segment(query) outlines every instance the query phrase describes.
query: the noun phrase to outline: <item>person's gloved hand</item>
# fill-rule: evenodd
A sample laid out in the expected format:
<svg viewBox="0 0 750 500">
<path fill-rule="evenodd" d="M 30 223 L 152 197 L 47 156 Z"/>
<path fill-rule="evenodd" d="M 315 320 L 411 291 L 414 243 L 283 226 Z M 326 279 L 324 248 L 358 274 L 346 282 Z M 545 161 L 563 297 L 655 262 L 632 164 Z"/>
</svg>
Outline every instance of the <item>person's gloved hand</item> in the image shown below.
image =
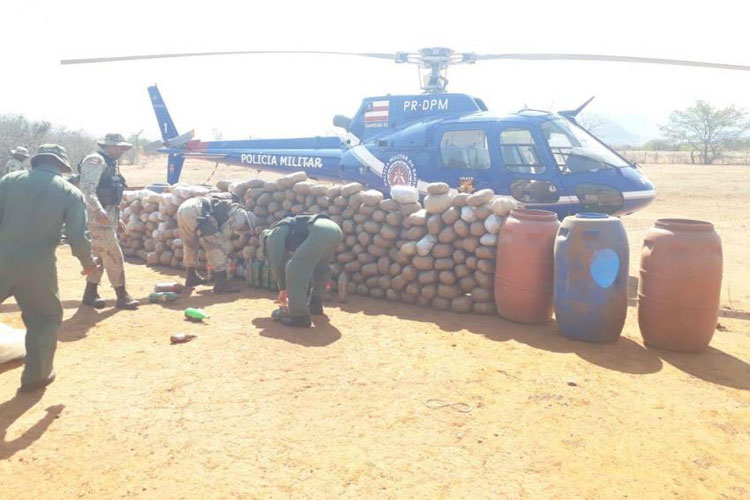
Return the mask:
<svg viewBox="0 0 750 500">
<path fill-rule="evenodd" d="M 102 267 L 102 263 L 100 258 L 96 257 L 94 260 L 94 266 L 84 266 L 81 272 L 81 275 L 86 276 L 90 276 L 96 274 Z"/>
<path fill-rule="evenodd" d="M 287 308 L 288 306 L 288 298 L 287 291 L 285 290 L 281 290 L 278 295 L 276 300 L 277 304 L 278 302 L 282 308 Z"/>
</svg>

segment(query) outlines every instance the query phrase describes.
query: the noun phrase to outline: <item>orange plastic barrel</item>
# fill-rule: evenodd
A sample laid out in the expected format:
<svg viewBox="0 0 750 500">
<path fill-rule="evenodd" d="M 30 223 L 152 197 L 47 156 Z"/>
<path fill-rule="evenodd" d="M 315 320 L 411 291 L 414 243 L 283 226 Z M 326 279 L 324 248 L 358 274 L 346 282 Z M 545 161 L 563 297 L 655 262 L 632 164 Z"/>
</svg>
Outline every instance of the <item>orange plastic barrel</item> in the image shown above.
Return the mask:
<svg viewBox="0 0 750 500">
<path fill-rule="evenodd" d="M 553 253 L 555 238 L 560 224 L 555 213 L 542 210 L 519 209 L 511 211 L 500 232 L 497 247 L 494 293 L 497 310 L 499 315 L 510 320 L 525 323 L 539 323 L 551 321 L 553 313 L 553 285 L 554 277 L 553 266 L 554 258 Z"/>
<path fill-rule="evenodd" d="M 700 352 L 708 346 L 717 325 L 723 265 L 721 239 L 710 222 L 681 219 L 659 219 L 647 233 L 642 250 L 639 289 L 638 315 L 640 330 L 646 345 L 671 350 L 689 352 Z"/>
</svg>

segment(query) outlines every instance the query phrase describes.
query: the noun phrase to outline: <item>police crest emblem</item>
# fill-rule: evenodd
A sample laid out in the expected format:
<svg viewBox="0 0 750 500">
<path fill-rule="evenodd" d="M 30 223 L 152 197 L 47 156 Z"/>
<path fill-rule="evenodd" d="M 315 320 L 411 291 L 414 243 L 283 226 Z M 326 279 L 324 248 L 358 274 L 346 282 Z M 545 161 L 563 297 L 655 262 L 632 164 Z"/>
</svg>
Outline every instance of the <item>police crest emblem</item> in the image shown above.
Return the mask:
<svg viewBox="0 0 750 500">
<path fill-rule="evenodd" d="M 417 186 L 417 176 L 413 161 L 407 155 L 401 154 L 397 154 L 390 158 L 383 169 L 382 178 L 384 184 L 389 187 L 397 185 Z"/>
</svg>

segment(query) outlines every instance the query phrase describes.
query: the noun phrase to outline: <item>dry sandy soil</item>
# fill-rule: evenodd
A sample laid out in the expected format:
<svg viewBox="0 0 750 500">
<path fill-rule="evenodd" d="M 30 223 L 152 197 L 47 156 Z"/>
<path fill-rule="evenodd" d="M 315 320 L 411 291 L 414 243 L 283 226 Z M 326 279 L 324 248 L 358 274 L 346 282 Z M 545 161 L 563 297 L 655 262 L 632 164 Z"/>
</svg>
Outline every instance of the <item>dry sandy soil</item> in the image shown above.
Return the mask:
<svg viewBox="0 0 750 500">
<path fill-rule="evenodd" d="M 204 287 L 172 306 L 145 305 L 137 312 L 79 309 L 82 281 L 67 248 L 59 250 L 60 290 L 66 313 L 56 360 L 57 381 L 43 393 L 14 397 L 21 369 L 19 364 L 0 366 L 0 498 L 142 497 L 165 498 L 216 497 L 572 497 L 598 498 L 623 497 L 750 498 L 750 313 L 750 238 L 744 209 L 750 204 L 749 167 L 689 167 L 658 165 L 646 169 L 659 188 L 658 200 L 648 209 L 625 219 L 631 241 L 631 276 L 637 276 L 638 252 L 644 233 L 657 217 L 678 216 L 714 221 L 725 245 L 725 270 L 722 303 L 727 311 L 708 351 L 695 356 L 644 348 L 638 331 L 636 309 L 631 307 L 623 336 L 614 344 L 594 345 L 564 340 L 553 325 L 523 326 L 492 317 L 465 316 L 356 297 L 344 305 L 328 304 L 327 315 L 308 330 L 284 329 L 267 318 L 274 307 L 270 293 L 248 289 L 236 297 L 215 297 Z M 129 263 L 127 271 L 132 294 L 144 299 L 155 282 L 179 278 L 173 271 Z M 183 322 L 181 309 L 188 306 L 206 307 L 213 316 L 204 326 Z M 163 165 L 152 168 L 128 168 L 131 183 L 162 180 Z M 0 307 L 0 321 L 21 327 L 18 306 L 10 300 Z M 212 169 L 190 164 L 184 176 L 187 181 L 204 181 Z M 199 337 L 189 344 L 169 345 L 171 332 L 195 332 Z M 249 172 L 222 167 L 213 179 L 240 175 L 245 179 Z M 103 289 L 111 305 L 112 290 Z"/>
</svg>

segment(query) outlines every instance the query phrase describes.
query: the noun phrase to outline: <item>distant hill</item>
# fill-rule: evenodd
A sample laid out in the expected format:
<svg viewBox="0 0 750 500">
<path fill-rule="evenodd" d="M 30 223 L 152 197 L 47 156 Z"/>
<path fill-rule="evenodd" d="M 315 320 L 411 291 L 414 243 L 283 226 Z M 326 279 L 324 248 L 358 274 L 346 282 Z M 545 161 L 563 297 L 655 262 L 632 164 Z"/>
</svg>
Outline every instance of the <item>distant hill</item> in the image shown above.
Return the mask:
<svg viewBox="0 0 750 500">
<path fill-rule="evenodd" d="M 598 137 L 609 145 L 619 148 L 624 146 L 637 147 L 641 146 L 650 140 L 654 138 L 660 137 L 658 127 L 647 118 L 640 115 L 600 115 L 596 118 L 601 122 L 596 128 L 595 132 Z"/>
</svg>

